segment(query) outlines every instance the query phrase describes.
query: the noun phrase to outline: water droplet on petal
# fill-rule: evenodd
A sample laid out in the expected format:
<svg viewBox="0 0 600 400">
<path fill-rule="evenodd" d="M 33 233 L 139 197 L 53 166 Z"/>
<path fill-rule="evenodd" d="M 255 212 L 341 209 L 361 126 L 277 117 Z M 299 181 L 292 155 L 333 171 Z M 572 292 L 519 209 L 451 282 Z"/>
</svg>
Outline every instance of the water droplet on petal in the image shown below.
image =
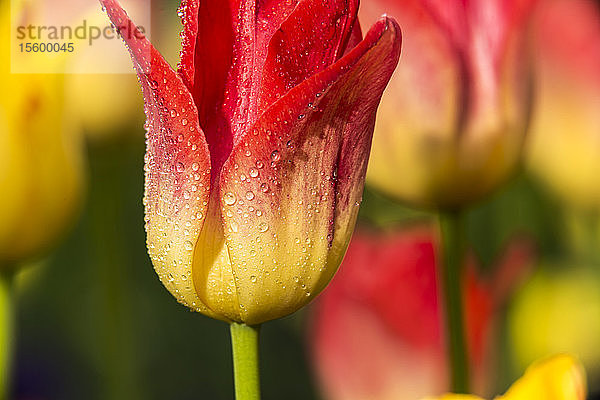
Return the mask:
<svg viewBox="0 0 600 400">
<path fill-rule="evenodd" d="M 236 203 L 236 198 L 234 194 L 230 192 L 229 192 L 224 195 L 224 200 L 225 204 L 230 206 Z"/>
<path fill-rule="evenodd" d="M 268 229 L 269 228 L 267 223 L 263 222 L 259 224 L 258 227 L 259 232 L 263 233 L 267 231 Z"/>
</svg>

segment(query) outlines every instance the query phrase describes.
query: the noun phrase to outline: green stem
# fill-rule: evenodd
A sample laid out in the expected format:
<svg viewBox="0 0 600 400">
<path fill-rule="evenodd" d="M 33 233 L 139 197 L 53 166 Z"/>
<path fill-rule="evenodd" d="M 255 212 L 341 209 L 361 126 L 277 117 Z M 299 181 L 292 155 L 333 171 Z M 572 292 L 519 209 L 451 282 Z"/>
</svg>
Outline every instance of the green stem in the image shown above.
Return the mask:
<svg viewBox="0 0 600 400">
<path fill-rule="evenodd" d="M 0 273 L 0 400 L 6 400 L 10 399 L 12 370 L 13 342 L 14 319 L 13 300 L 13 282 L 14 272 L 11 270 L 2 270 Z"/>
<path fill-rule="evenodd" d="M 244 324 L 232 323 L 230 327 L 233 351 L 234 377 L 236 400 L 260 400 L 259 365 L 258 348 L 259 330 L 259 326 L 252 327 Z"/>
<path fill-rule="evenodd" d="M 454 393 L 469 393 L 469 376 L 468 357 L 466 345 L 463 312 L 462 289 L 462 272 L 464 244 L 460 212 L 441 212 L 440 217 L 443 262 L 440 267 L 439 276 L 441 299 L 445 299 L 441 303 L 444 309 L 444 316 L 446 343 L 451 380 L 451 388 Z"/>
</svg>

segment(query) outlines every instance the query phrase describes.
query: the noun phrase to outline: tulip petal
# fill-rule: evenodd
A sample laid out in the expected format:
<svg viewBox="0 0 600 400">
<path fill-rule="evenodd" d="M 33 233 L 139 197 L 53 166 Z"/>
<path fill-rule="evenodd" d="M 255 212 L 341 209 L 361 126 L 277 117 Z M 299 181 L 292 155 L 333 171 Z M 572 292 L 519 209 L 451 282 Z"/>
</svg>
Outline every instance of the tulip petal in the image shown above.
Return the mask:
<svg viewBox="0 0 600 400">
<path fill-rule="evenodd" d="M 256 92 L 260 86 L 262 70 L 270 38 L 296 5 L 297 1 L 267 1 L 243 0 L 211 1 L 185 0 L 180 8 L 184 29 L 182 33 L 182 54 L 179 72 L 193 96 L 199 112 L 200 124 L 205 133 L 212 157 L 213 180 L 231 151 L 233 145 L 252 123 L 256 120 L 258 113 L 258 98 Z"/>
<path fill-rule="evenodd" d="M 534 363 L 528 368 L 523 377 L 516 381 L 504 395 L 497 398 L 497 400 L 520 400 L 541 399 L 564 400 L 584 400 L 586 397 L 586 377 L 584 369 L 578 360 L 568 355 L 559 355 Z"/>
<path fill-rule="evenodd" d="M 115 0 L 101 0 L 110 18 L 116 26 L 129 27 L 120 32 L 130 50 L 144 95 L 147 120 L 147 151 L 145 159 L 145 215 L 148 250 L 156 271 L 165 287 L 184 305 L 215 318 L 221 318 L 205 306 L 198 297 L 192 284 L 192 263 L 193 249 L 205 220 L 210 190 L 210 156 L 206 141 L 198 123 L 198 114 L 191 95 L 182 80 L 146 38 L 132 34 L 133 25 L 124 11 Z"/>
<path fill-rule="evenodd" d="M 323 289 L 339 265 L 353 228 L 361 196 L 376 110 L 381 95 L 398 61 L 400 50 L 400 32 L 395 20 L 384 18 L 377 23 L 358 46 L 332 66 L 295 87 L 266 111 L 236 146 L 223 169 L 220 186 L 222 213 L 226 229 L 225 236 L 240 304 L 241 320 L 250 324 L 259 323 L 291 313 L 306 303 Z"/>
<path fill-rule="evenodd" d="M 326 68 L 342 56 L 350 38 L 356 19 L 358 0 L 335 0 L 315 1 L 305 0 L 300 2 L 294 11 L 274 34 L 270 42 L 264 69 L 260 98 L 259 110 L 264 110 L 296 85 Z M 318 16 L 319 23 L 315 23 L 314 16 Z"/>
<path fill-rule="evenodd" d="M 196 54 L 203 52 L 212 54 L 211 61 L 216 55 L 220 58 L 227 59 L 233 51 L 230 23 L 224 23 L 219 18 L 238 14 L 242 2 L 238 0 L 229 2 L 228 6 L 224 8 L 222 2 L 203 2 L 201 9 L 199 0 L 182 0 L 179 9 L 183 26 L 181 59 L 178 72 L 190 90 L 192 90 L 196 79 L 194 62 L 198 58 Z M 258 13 L 255 24 L 260 28 L 256 30 L 256 41 L 263 44 L 255 50 L 255 59 L 264 60 L 258 63 L 261 67 L 266 57 L 266 50 L 269 40 L 296 6 L 299 0 L 282 2 L 277 0 L 262 0 L 258 7 Z M 228 63 L 216 63 L 222 67 Z M 208 67 L 204 62 L 202 68 Z M 213 40 L 216 36 L 220 40 Z M 225 70 L 220 74 L 226 74 Z M 205 82 L 210 84 L 210 80 Z M 224 13 L 229 10 L 228 14 Z"/>
</svg>

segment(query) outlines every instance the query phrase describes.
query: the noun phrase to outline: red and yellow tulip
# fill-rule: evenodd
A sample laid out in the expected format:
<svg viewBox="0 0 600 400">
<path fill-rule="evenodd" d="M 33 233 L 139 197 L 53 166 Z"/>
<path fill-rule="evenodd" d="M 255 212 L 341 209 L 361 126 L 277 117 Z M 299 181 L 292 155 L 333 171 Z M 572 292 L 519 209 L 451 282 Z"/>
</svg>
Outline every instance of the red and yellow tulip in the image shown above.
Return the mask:
<svg viewBox="0 0 600 400">
<path fill-rule="evenodd" d="M 400 55 L 400 32 L 395 20 L 385 17 L 379 20 L 362 39 L 356 18 L 358 1 L 184 1 L 180 9 L 184 26 L 182 54 L 178 72 L 173 70 L 145 38 L 140 38 L 125 13 L 114 0 L 102 0 L 113 23 L 124 28 L 121 33 L 131 51 L 144 94 L 147 119 L 146 187 L 145 196 L 147 243 L 150 255 L 161 281 L 181 303 L 204 314 L 221 320 L 257 324 L 295 312 L 323 289 L 338 268 L 351 235 L 361 197 L 377 105 Z"/>
<path fill-rule="evenodd" d="M 405 0 L 372 0 L 363 2 L 361 16 L 363 22 L 384 11 L 396 16 L 405 31 L 402 60 L 383 98 L 376 126 L 371 159 L 367 176 L 367 183 L 396 199 L 422 207 L 435 208 L 455 208 L 465 206 L 489 194 L 510 177 L 518 166 L 530 116 L 531 96 L 530 64 L 527 52 L 527 30 L 531 7 L 535 0 L 479 0 L 475 1 Z"/>
</svg>

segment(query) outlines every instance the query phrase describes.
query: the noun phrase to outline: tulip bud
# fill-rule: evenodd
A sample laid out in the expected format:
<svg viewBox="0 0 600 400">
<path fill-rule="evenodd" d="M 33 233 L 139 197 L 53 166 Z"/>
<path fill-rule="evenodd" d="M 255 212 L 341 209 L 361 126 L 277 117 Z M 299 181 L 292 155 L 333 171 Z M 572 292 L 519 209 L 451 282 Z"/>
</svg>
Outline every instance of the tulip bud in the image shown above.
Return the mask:
<svg viewBox="0 0 600 400">
<path fill-rule="evenodd" d="M 164 285 L 184 305 L 215 318 L 254 325 L 292 313 L 310 301 L 324 288 L 340 264 L 353 228 L 361 198 L 376 109 L 382 93 L 400 56 L 400 31 L 394 20 L 385 17 L 378 21 L 361 42 L 356 17 L 358 1 L 315 1 L 229 2 L 226 8 L 221 1 L 183 1 L 180 11 L 184 25 L 182 59 L 176 73 L 146 39 L 138 39 L 124 11 L 112 0 L 102 1 L 115 26 L 131 27 L 121 32 L 130 50 L 142 85 L 148 119 L 145 207 L 148 250 L 155 268 Z"/>
<path fill-rule="evenodd" d="M 71 222 L 81 200 L 81 192 L 83 181 L 80 143 L 75 131 L 70 127 L 63 110 L 63 83 L 61 75 L 12 74 L 10 70 L 10 2 L 2 2 L 0 9 L 0 54 L 1 58 L 0 75 L 0 85 L 2 92 L 0 99 L 0 194 L 0 264 L 12 264 L 38 255 L 53 244 Z M 20 9 L 15 6 L 15 18 L 26 18 L 27 12 L 34 12 L 34 7 Z"/>
<path fill-rule="evenodd" d="M 534 173 L 555 193 L 574 205 L 598 208 L 600 204 L 600 110 L 600 10 L 596 2 L 585 0 L 547 0 L 536 14 L 536 105 L 532 126 L 532 139 L 529 154 L 529 164 Z"/>
<path fill-rule="evenodd" d="M 533 1 L 501 0 L 458 1 L 370 0 L 363 3 L 361 21 L 370 21 L 374 15 L 384 11 L 397 17 L 406 32 L 402 61 L 384 95 L 375 130 L 371 160 L 367 176 L 368 184 L 394 198 L 421 207 L 449 209 L 463 207 L 491 193 L 513 174 L 518 165 L 530 115 L 530 88 L 529 59 L 526 50 L 526 35 L 529 9 Z"/>
</svg>

